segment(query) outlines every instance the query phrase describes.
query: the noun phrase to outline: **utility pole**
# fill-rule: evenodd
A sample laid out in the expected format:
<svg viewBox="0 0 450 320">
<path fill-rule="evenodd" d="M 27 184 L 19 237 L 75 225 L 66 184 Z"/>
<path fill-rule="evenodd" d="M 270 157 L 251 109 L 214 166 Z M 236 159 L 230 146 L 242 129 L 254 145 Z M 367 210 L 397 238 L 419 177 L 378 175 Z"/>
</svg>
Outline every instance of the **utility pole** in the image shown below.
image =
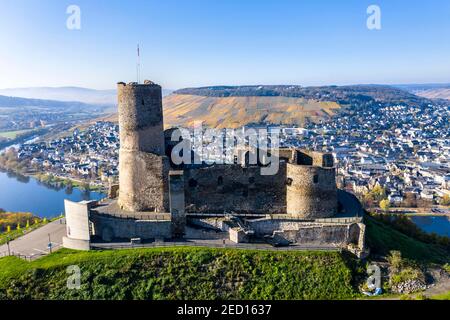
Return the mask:
<svg viewBox="0 0 450 320">
<path fill-rule="evenodd" d="M 10 247 L 10 241 L 9 237 L 7 237 L 6 244 L 7 244 L 8 252 L 8 256 L 12 255 L 11 254 Z"/>
<path fill-rule="evenodd" d="M 51 254 L 52 252 L 52 245 L 50 236 L 50 232 L 48 235 L 49 244 L 48 242 L 49 253 Z"/>
</svg>

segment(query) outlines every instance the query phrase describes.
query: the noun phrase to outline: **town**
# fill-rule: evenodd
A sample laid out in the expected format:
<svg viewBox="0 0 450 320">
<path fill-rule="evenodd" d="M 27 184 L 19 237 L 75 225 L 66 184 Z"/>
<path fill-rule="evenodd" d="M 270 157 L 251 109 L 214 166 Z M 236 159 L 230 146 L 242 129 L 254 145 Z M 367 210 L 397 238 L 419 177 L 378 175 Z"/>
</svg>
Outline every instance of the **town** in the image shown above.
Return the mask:
<svg viewBox="0 0 450 320">
<path fill-rule="evenodd" d="M 448 205 L 450 192 L 450 128 L 447 120 L 450 116 L 450 106 L 443 104 L 434 104 L 424 108 L 403 105 L 381 106 L 377 108 L 368 108 L 358 112 L 345 110 L 335 117 L 316 123 L 311 122 L 303 128 L 272 126 L 263 126 L 270 133 L 278 132 L 281 146 L 302 148 L 333 153 L 337 166 L 337 179 L 340 187 L 360 196 L 364 195 L 377 186 L 383 188 L 392 206 L 412 207 L 439 204 Z M 107 184 L 118 179 L 118 154 L 119 146 L 118 125 L 112 122 L 97 122 L 85 130 L 75 129 L 71 135 L 47 142 L 41 141 L 21 145 L 17 152 L 18 161 L 29 163 L 29 167 L 38 172 L 44 172 L 71 179 L 86 179 L 92 182 Z M 206 162 L 215 162 L 217 158 L 212 145 L 203 145 L 202 160 Z"/>
<path fill-rule="evenodd" d="M 37 173 L 45 173 L 54 175 L 63 178 L 76 180 L 83 179 L 95 184 L 109 181 L 118 176 L 118 152 L 119 146 L 118 125 L 107 122 L 98 122 L 83 131 L 78 129 L 74 129 L 71 135 L 47 142 L 43 141 L 37 141 L 21 145 L 16 151 L 18 160 L 22 167 L 26 167 L 28 172 Z"/>
</svg>

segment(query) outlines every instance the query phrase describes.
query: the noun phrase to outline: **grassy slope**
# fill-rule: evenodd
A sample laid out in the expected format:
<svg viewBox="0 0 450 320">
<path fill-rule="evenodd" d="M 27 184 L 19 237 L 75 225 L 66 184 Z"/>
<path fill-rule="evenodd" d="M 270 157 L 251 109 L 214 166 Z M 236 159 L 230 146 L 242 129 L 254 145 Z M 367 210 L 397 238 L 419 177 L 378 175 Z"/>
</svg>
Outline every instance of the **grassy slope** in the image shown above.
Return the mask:
<svg viewBox="0 0 450 320">
<path fill-rule="evenodd" d="M 357 294 L 352 286 L 352 272 L 343 256 L 337 252 L 289 252 L 233 250 L 188 248 L 148 249 L 94 252 L 77 252 L 62 250 L 54 254 L 30 263 L 11 257 L 0 259 L 0 298 L 67 299 L 339 299 L 352 298 Z M 66 267 L 73 264 L 80 265 L 82 290 L 66 290 L 67 273 Z"/>
<path fill-rule="evenodd" d="M 433 89 L 430 89 L 421 91 L 416 93 L 419 96 L 431 99 L 445 99 L 450 100 L 450 89 L 448 88 L 437 88 Z"/>
<path fill-rule="evenodd" d="M 294 125 L 303 126 L 306 119 L 313 121 L 317 121 L 334 115 L 342 107 L 334 102 L 321 102 L 299 98 L 283 97 L 228 97 L 224 98 L 187 95 L 173 94 L 163 98 L 164 115 L 165 129 L 178 126 L 192 127 L 195 121 L 199 120 L 204 122 L 204 126 L 215 128 L 238 128 L 248 124 L 263 123 Z M 117 122 L 118 118 L 117 113 L 108 116 L 96 119 L 96 121 L 106 121 Z"/>
<path fill-rule="evenodd" d="M 106 251 L 77 252 L 64 249 L 56 253 L 33 262 L 26 262 L 14 257 L 0 258 L 0 298 L 20 299 L 348 299 L 360 296 L 354 286 L 355 279 L 361 276 L 361 266 L 354 260 L 338 252 L 291 252 L 193 248 L 183 248 L 145 249 Z M 371 218 L 367 218 L 367 242 L 373 253 L 386 255 L 390 250 L 400 250 L 403 257 L 425 264 L 434 263 L 441 264 L 450 262 L 450 254 L 436 246 L 423 243 L 407 236 Z M 66 290 L 67 273 L 66 268 L 70 265 L 77 265 L 82 269 L 81 290 Z"/>
<path fill-rule="evenodd" d="M 27 133 L 32 131 L 31 129 L 29 130 L 24 130 L 12 131 L 8 131 L 0 132 L 0 137 L 2 137 L 8 139 L 14 139 L 20 134 L 22 134 Z"/>
<path fill-rule="evenodd" d="M 444 264 L 450 262 L 450 253 L 449 253 L 435 245 L 424 243 L 407 236 L 376 220 L 370 217 L 366 217 L 367 235 L 367 244 L 373 254 L 387 255 L 392 250 L 401 251 L 402 257 L 422 263 L 429 263 Z"/>
<path fill-rule="evenodd" d="M 282 124 L 304 126 L 306 118 L 315 121 L 333 115 L 340 107 L 336 102 L 323 102 L 308 100 L 302 98 L 280 97 L 209 97 L 190 95 L 173 94 L 164 98 L 164 118 L 166 127 L 178 126 L 182 125 L 187 126 L 193 126 L 194 122 L 199 120 L 204 121 L 205 126 L 217 128 L 238 128 L 251 123 L 261 123 Z"/>
<path fill-rule="evenodd" d="M 447 292 L 446 294 L 438 295 L 431 298 L 434 300 L 450 300 L 450 292 Z"/>
</svg>

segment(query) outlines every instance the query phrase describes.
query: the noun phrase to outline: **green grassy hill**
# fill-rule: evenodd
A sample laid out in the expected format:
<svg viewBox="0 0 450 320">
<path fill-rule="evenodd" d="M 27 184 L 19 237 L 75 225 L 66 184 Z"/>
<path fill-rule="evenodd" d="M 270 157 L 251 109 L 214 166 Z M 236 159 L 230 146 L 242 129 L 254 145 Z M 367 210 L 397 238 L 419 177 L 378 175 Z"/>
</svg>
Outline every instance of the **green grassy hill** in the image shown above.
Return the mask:
<svg viewBox="0 0 450 320">
<path fill-rule="evenodd" d="M 80 252 L 63 249 L 53 254 L 32 262 L 27 262 L 14 257 L 0 258 L 0 299 L 260 299 L 349 299 L 362 298 L 356 286 L 366 279 L 365 264 L 345 253 L 335 252 L 291 251 L 261 251 L 230 249 L 184 248 L 163 248 Z M 413 261 L 422 266 L 443 265 L 450 262 L 450 253 L 435 245 L 424 243 L 410 237 L 371 217 L 367 217 L 367 243 L 375 255 L 385 256 L 392 250 L 400 251 L 403 258 Z M 68 277 L 67 266 L 78 265 L 81 271 L 81 290 L 69 290 L 66 285 Z"/>
<path fill-rule="evenodd" d="M 365 221 L 367 229 L 366 245 L 370 248 L 372 253 L 375 254 L 384 256 L 390 253 L 388 251 L 400 251 L 404 258 L 415 261 L 422 264 L 441 264 L 450 263 L 450 253 L 438 246 L 431 244 L 424 243 L 406 235 L 379 221 L 371 217 L 366 217 Z"/>
<path fill-rule="evenodd" d="M 11 257 L 0 259 L 0 299 L 344 299 L 356 297 L 357 293 L 352 285 L 352 271 L 348 264 L 348 260 L 338 252 L 299 252 L 255 251 L 223 249 L 186 248 L 172 249 L 144 249 L 96 252 L 78 252 L 62 250 L 54 254 L 30 263 Z M 67 277 L 66 268 L 70 265 L 78 265 L 81 269 L 81 290 L 67 290 L 66 285 Z"/>
</svg>

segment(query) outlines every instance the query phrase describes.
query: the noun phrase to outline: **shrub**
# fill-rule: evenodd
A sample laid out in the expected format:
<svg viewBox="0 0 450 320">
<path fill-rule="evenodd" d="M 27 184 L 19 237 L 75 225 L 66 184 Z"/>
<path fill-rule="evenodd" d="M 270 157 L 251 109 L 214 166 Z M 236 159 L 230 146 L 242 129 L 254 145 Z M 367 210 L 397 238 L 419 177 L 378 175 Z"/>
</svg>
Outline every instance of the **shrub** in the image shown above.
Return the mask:
<svg viewBox="0 0 450 320">
<path fill-rule="evenodd" d="M 418 269 L 411 267 L 407 267 L 392 275 L 390 281 L 391 279 L 391 285 L 397 285 L 397 284 L 412 280 L 424 280 L 424 276 L 420 269 Z"/>
</svg>

